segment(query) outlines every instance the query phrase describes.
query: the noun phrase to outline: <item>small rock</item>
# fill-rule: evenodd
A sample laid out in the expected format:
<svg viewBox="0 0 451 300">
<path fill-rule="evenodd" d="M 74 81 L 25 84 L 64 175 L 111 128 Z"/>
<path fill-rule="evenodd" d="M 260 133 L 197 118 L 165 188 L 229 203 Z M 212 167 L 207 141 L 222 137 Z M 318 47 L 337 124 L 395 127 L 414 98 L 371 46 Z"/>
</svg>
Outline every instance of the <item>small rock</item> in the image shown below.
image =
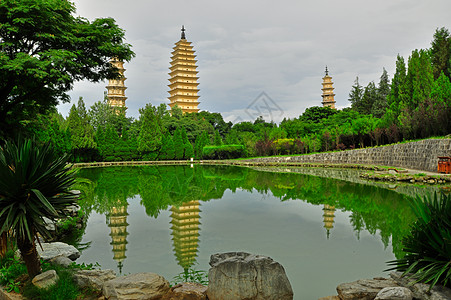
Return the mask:
<svg viewBox="0 0 451 300">
<path fill-rule="evenodd" d="M 53 258 L 49 260 L 49 262 L 55 264 L 60 265 L 67 268 L 69 265 L 73 263 L 73 261 L 67 257 L 63 255 L 59 255 L 59 256 Z"/>
<path fill-rule="evenodd" d="M 399 285 L 393 280 L 382 278 L 375 278 L 373 279 L 369 279 L 359 280 L 349 283 L 345 283 L 341 284 L 337 287 L 337 291 L 340 299 L 345 300 L 371 300 L 375 298 L 379 291 L 386 287 L 396 287 Z"/>
<path fill-rule="evenodd" d="M 59 279 L 59 278 L 55 270 L 49 270 L 34 277 L 32 281 L 33 285 L 34 285 L 39 288 L 48 288 L 56 284 Z"/>
<path fill-rule="evenodd" d="M 72 260 L 76 260 L 79 256 L 80 258 L 80 253 L 74 246 L 70 245 L 60 242 L 55 242 L 51 243 L 41 243 L 43 250 L 38 244 L 37 248 L 38 254 L 42 259 L 47 260 L 51 260 L 51 259 L 61 255 L 65 256 Z"/>
<path fill-rule="evenodd" d="M 375 300 L 411 300 L 413 299 L 413 295 L 411 291 L 407 288 L 405 287 L 386 287 L 388 288 L 383 288 L 376 296 Z"/>
<path fill-rule="evenodd" d="M 162 300 L 206 300 L 207 298 L 206 293 L 207 291 L 207 287 L 202 285 L 198 283 L 181 283 L 171 288 L 169 292 L 163 296 Z"/>
<path fill-rule="evenodd" d="M 73 276 L 75 283 L 79 286 L 83 288 L 88 287 L 93 289 L 96 291 L 102 291 L 105 282 L 116 278 L 116 273 L 110 269 L 105 270 L 80 270 L 76 272 Z"/>
<path fill-rule="evenodd" d="M 447 300 L 451 299 L 451 289 L 441 286 L 437 285 L 429 291 L 429 285 L 422 283 L 414 283 L 415 280 L 410 278 L 407 276 L 402 276 L 402 272 L 392 272 L 389 276 L 399 284 L 399 285 L 407 287 L 412 291 L 414 299 L 427 300 Z"/>
<path fill-rule="evenodd" d="M 159 299 L 169 291 L 169 282 L 163 277 L 154 273 L 137 273 L 126 276 L 115 278 L 104 283 L 103 288 L 103 294 L 107 299 L 114 300 L 153 299 Z"/>
<path fill-rule="evenodd" d="M 45 224 L 45 228 L 49 231 L 55 231 L 56 229 L 55 223 L 53 221 L 46 217 L 43 217 L 43 220 Z"/>
</svg>

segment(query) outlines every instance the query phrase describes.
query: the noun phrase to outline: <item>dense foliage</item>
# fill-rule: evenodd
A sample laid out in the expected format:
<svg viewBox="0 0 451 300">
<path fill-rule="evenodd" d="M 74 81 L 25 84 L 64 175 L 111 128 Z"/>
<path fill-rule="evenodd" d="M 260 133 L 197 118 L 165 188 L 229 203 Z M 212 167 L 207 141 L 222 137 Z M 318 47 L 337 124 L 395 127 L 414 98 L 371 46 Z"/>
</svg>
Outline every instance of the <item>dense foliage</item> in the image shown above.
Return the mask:
<svg viewBox="0 0 451 300">
<path fill-rule="evenodd" d="M 403 251 L 407 254 L 402 258 L 388 263 L 394 265 L 394 269 L 402 272 L 406 275 L 417 280 L 430 284 L 430 289 L 436 284 L 447 286 L 451 286 L 451 197 L 442 193 L 438 198 L 436 193 L 433 198 L 427 197 L 422 198 L 418 197 L 412 204 L 412 208 L 418 220 L 412 226 L 410 234 L 403 238 L 402 242 L 403 246 Z"/>
<path fill-rule="evenodd" d="M 75 203 L 77 197 L 70 190 L 74 182 L 74 174 L 69 172 L 66 155 L 58 156 L 50 144 L 38 145 L 34 140 L 20 139 L 16 142 L 6 142 L 0 150 L 0 235 L 11 232 L 26 264 L 29 275 L 33 277 L 40 272 L 40 267 L 35 242 L 38 234 L 48 237 L 49 233 L 46 227 L 44 216 L 51 220 L 65 216 L 64 211 L 66 207 Z"/>
<path fill-rule="evenodd" d="M 105 98 L 87 109 L 82 99 L 72 107 L 66 119 L 54 112 L 38 116 L 35 121 L 27 123 L 27 128 L 43 142 L 50 142 L 59 153 L 70 153 L 72 161 L 175 160 L 236 157 L 303 154 L 322 151 L 342 150 L 381 145 L 415 139 L 448 135 L 451 131 L 451 88 L 449 67 L 451 36 L 446 28 L 437 29 L 430 49 L 413 51 L 407 62 L 399 55 L 396 61 L 396 70 L 390 83 L 388 72 L 384 69 L 377 83 L 371 81 L 366 87 L 362 86 L 357 78 L 349 94 L 350 108 L 337 110 L 326 107 L 309 107 L 297 118 L 285 119 L 278 125 L 272 122 L 266 122 L 261 116 L 252 122 L 247 121 L 234 124 L 225 121 L 219 113 L 204 112 L 185 114 L 176 106 L 170 112 L 164 104 L 155 107 L 149 103 L 141 109 L 139 119 L 126 118 L 124 111 L 109 107 Z M 227 145 L 241 145 L 244 149 L 232 154 L 211 155 L 211 146 L 232 149 Z"/>
<path fill-rule="evenodd" d="M 91 22 L 84 18 L 74 16 L 76 7 L 68 0 L 1 0 L 0 5 L 0 138 L 11 137 L 25 127 L 39 114 L 44 114 L 57 105 L 60 100 L 64 102 L 69 101 L 69 97 L 66 93 L 72 88 L 74 82 L 83 79 L 96 82 L 106 78 L 114 78 L 119 75 L 116 69 L 109 62 L 112 56 L 124 60 L 129 61 L 134 55 L 128 44 L 124 43 L 124 31 L 110 18 L 97 19 Z"/>
</svg>

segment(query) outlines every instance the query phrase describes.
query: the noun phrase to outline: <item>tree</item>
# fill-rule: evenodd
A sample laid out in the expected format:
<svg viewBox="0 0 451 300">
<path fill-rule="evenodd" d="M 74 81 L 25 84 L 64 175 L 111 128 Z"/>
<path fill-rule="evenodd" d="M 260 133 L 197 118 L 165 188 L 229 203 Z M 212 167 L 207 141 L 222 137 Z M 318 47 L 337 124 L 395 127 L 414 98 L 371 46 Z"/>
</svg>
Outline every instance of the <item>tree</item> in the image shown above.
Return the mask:
<svg viewBox="0 0 451 300">
<path fill-rule="evenodd" d="M 351 91 L 350 91 L 348 100 L 351 102 L 351 106 L 354 110 L 358 111 L 358 108 L 362 99 L 363 95 L 363 88 L 359 83 L 359 79 L 357 76 L 352 87 Z"/>
<path fill-rule="evenodd" d="M 362 114 L 371 114 L 372 110 L 372 108 L 377 99 L 377 90 L 375 85 L 373 81 L 371 81 L 365 88 L 361 100 L 356 107 L 357 111 Z"/>
<path fill-rule="evenodd" d="M 97 19 L 91 22 L 84 18 L 75 16 L 75 6 L 67 0 L 1 0 L 0 5 L 0 137 L 12 136 L 17 128 L 23 129 L 27 121 L 31 120 L 39 113 L 45 113 L 56 106 L 59 101 L 68 102 L 70 97 L 66 94 L 72 87 L 74 82 L 82 80 L 97 82 L 106 78 L 110 79 L 119 77 L 118 70 L 109 63 L 110 57 L 116 57 L 121 60 L 129 61 L 134 55 L 128 44 L 124 43 L 124 32 L 115 22 L 112 18 Z"/>
<path fill-rule="evenodd" d="M 22 140 L 15 142 L 7 141 L 0 151 L 0 188 L 2 192 L 0 204 L 0 235 L 11 231 L 25 263 L 30 279 L 41 272 L 40 263 L 37 253 L 35 243 L 39 234 L 45 237 L 50 237 L 44 217 L 54 220 L 65 216 L 64 209 L 76 202 L 77 195 L 73 194 L 70 190 L 74 182 L 74 173 L 69 171 L 70 167 L 67 163 L 67 156 L 61 156 L 54 151 L 50 144 L 39 145 L 33 140 Z"/>
<path fill-rule="evenodd" d="M 431 43 L 431 60 L 433 71 L 434 78 L 437 79 L 440 75 L 442 71 L 447 77 L 451 79 L 451 37 L 449 31 L 444 27 L 435 30 L 437 31 L 434 34 L 433 40 Z"/>
<path fill-rule="evenodd" d="M 141 127 L 138 137 L 138 151 L 143 154 L 145 159 L 154 160 L 158 157 L 161 145 L 161 140 L 162 136 L 161 131 L 158 120 L 157 111 L 155 107 L 148 103 L 145 107 L 139 110 L 140 113 Z"/>
<path fill-rule="evenodd" d="M 87 161 L 91 160 L 94 150 L 97 146 L 94 140 L 94 128 L 90 125 L 88 116 L 83 99 L 80 96 L 77 106 L 73 105 L 68 116 L 67 121 L 68 129 L 70 134 L 71 142 L 71 147 L 75 160 L 78 161 L 80 160 Z"/>
<path fill-rule="evenodd" d="M 311 122 L 316 123 L 323 119 L 327 118 L 332 115 L 333 115 L 337 112 L 336 110 L 329 107 L 324 107 L 314 106 L 312 107 L 306 108 L 306 109 L 303 114 L 299 117 L 299 119 L 305 122 Z"/>
<path fill-rule="evenodd" d="M 214 145 L 219 146 L 223 145 L 223 142 L 221 137 L 219 131 L 215 131 L 214 140 Z"/>
<path fill-rule="evenodd" d="M 387 99 L 389 109 L 387 111 L 388 114 L 386 115 L 387 123 L 396 122 L 398 116 L 400 112 L 400 104 L 402 91 L 402 87 L 404 86 L 406 79 L 406 67 L 404 58 L 398 54 L 396 64 L 396 70 L 392 82 L 390 92 Z"/>
<path fill-rule="evenodd" d="M 377 90 L 377 95 L 371 109 L 371 112 L 375 117 L 380 118 L 384 115 L 387 107 L 387 98 L 390 92 L 390 86 L 389 79 L 387 71 L 383 67 L 383 72 L 380 78 L 380 79 Z"/>
<path fill-rule="evenodd" d="M 174 133 L 173 139 L 175 155 L 174 158 L 177 160 L 183 159 L 184 157 L 184 145 L 182 135 L 182 131 L 179 126 Z"/>
</svg>

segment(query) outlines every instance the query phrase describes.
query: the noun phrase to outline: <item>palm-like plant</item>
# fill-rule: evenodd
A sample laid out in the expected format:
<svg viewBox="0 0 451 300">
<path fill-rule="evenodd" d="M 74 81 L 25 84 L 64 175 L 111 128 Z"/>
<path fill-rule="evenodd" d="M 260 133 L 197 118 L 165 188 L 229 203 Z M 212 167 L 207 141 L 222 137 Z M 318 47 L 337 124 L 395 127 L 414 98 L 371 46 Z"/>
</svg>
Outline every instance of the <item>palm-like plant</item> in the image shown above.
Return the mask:
<svg viewBox="0 0 451 300">
<path fill-rule="evenodd" d="M 411 227 L 411 233 L 403 239 L 403 251 L 407 254 L 402 258 L 388 262 L 389 265 L 394 266 L 388 270 L 397 270 L 403 272 L 403 276 L 407 275 L 419 282 L 430 283 L 430 289 L 437 283 L 446 286 L 451 285 L 451 196 L 441 193 L 439 198 L 436 193 L 433 198 L 427 197 L 422 198 L 417 197 L 412 203 L 412 208 L 418 219 Z"/>
<path fill-rule="evenodd" d="M 0 235 L 8 231 L 12 232 L 27 268 L 28 273 L 31 278 L 41 272 L 40 263 L 38 258 L 35 244 L 38 233 L 45 237 L 49 235 L 43 217 L 53 220 L 64 215 L 63 209 L 75 203 L 77 196 L 69 191 L 74 182 L 74 175 L 68 169 L 66 156 L 58 157 L 49 144 L 39 145 L 33 140 L 20 138 L 18 142 L 6 142 L 0 150 Z"/>
</svg>

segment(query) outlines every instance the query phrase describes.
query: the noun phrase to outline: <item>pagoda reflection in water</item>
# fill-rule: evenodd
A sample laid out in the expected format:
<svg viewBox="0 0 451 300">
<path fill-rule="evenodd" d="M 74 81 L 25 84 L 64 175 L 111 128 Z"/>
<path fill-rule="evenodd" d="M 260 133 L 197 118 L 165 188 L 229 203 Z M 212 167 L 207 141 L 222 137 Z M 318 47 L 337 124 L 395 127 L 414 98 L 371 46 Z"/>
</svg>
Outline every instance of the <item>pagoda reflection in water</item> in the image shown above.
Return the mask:
<svg viewBox="0 0 451 300">
<path fill-rule="evenodd" d="M 126 254 L 127 237 L 129 233 L 127 231 L 127 225 L 128 227 L 127 218 L 128 215 L 127 210 L 127 205 L 121 205 L 123 206 L 111 207 L 107 216 L 107 224 L 111 231 L 110 235 L 112 240 L 111 244 L 113 247 L 113 258 L 117 263 L 118 270 L 122 275 L 123 262 L 126 257 L 125 252 Z"/>
<path fill-rule="evenodd" d="M 324 208 L 323 209 L 324 213 L 323 216 L 324 228 L 326 228 L 327 239 L 329 239 L 330 234 L 330 230 L 334 227 L 334 221 L 335 215 L 334 215 L 336 208 L 335 210 L 335 206 L 324 204 Z"/>
<path fill-rule="evenodd" d="M 200 204 L 198 200 L 187 202 L 179 206 L 172 206 L 170 210 L 172 212 L 171 217 L 172 231 L 174 251 L 178 263 L 184 270 L 188 270 L 196 261 L 198 250 L 200 224 Z"/>
</svg>

